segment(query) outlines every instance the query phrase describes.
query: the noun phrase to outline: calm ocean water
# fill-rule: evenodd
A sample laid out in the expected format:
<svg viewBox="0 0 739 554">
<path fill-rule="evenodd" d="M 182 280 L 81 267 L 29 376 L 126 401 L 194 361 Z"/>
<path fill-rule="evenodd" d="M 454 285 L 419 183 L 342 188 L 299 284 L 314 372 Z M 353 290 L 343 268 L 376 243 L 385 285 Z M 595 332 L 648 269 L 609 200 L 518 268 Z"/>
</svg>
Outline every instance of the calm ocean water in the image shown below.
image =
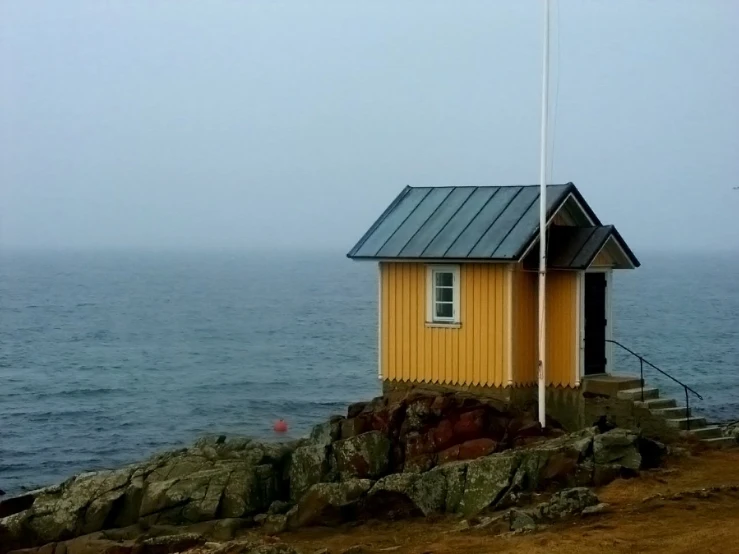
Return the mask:
<svg viewBox="0 0 739 554">
<path fill-rule="evenodd" d="M 185 253 L 2 253 L 0 257 L 0 488 L 8 492 L 58 481 L 78 471 L 125 464 L 158 450 L 187 443 L 203 433 L 220 432 L 272 437 L 271 423 L 280 416 L 288 420 L 292 435 L 300 435 L 325 416 L 342 411 L 347 404 L 379 393 L 376 371 L 376 266 L 349 262 L 342 254 Z M 712 257 L 644 256 L 642 269 L 616 277 L 614 292 L 615 337 L 698 390 L 706 398 L 697 408 L 715 420 L 739 418 L 739 258 L 719 255 Z M 670 393 L 682 393 L 668 382 L 649 374 L 648 379 Z M 618 357 L 621 371 L 639 372 L 636 362 Z"/>
</svg>

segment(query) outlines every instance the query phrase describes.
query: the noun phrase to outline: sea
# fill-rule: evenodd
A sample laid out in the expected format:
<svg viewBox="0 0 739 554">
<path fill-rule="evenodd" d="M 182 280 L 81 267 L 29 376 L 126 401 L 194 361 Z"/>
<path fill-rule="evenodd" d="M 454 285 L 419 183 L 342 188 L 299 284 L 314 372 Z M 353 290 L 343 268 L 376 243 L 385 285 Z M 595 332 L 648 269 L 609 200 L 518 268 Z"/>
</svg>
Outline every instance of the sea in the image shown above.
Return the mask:
<svg viewBox="0 0 739 554">
<path fill-rule="evenodd" d="M 349 403 L 369 398 L 381 392 L 377 374 L 377 270 L 373 263 L 349 261 L 341 252 L 273 252 L 1 251 L 0 256 L 0 490 L 10 494 L 60 481 L 78 472 L 120 466 L 165 449 L 182 446 L 205 434 L 239 434 L 275 440 L 274 421 L 285 419 L 290 437 L 305 435 L 313 424 L 332 414 L 343 412 Z M 739 419 L 739 255 L 719 254 L 643 254 L 641 269 L 616 273 L 613 285 L 614 337 L 697 391 L 704 399 L 691 398 L 696 411 L 717 422 Z M 662 393 L 684 399 L 682 388 L 651 369 L 644 374 L 649 384 L 660 386 Z M 619 372 L 638 374 L 638 360 L 616 352 L 614 358 Z"/>
</svg>

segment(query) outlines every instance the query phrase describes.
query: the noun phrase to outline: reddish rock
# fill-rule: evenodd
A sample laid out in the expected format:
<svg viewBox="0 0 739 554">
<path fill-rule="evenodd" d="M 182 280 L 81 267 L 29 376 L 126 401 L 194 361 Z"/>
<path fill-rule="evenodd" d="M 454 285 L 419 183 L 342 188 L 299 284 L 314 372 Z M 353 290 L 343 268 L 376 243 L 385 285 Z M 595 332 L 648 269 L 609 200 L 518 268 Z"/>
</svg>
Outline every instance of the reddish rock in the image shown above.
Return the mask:
<svg viewBox="0 0 739 554">
<path fill-rule="evenodd" d="M 525 417 L 523 418 L 516 418 L 511 421 L 508 427 L 509 436 L 513 438 L 528 437 L 540 436 L 543 434 L 541 424 L 537 421 L 533 420 L 529 417 Z"/>
<path fill-rule="evenodd" d="M 433 429 L 429 432 L 434 446 L 434 451 L 440 451 L 449 447 L 458 441 L 456 440 L 455 427 L 449 420 L 444 419 Z"/>
<path fill-rule="evenodd" d="M 432 403 L 430 407 L 431 412 L 436 415 L 442 415 L 448 412 L 455 404 L 453 396 L 449 395 L 442 395 L 434 398 Z"/>
<path fill-rule="evenodd" d="M 462 442 L 479 438 L 483 436 L 485 429 L 484 419 L 485 411 L 482 409 L 479 409 L 461 414 L 459 419 L 455 424 L 453 430 L 456 442 Z"/>
<path fill-rule="evenodd" d="M 365 421 L 357 418 L 351 419 L 346 419 L 341 422 L 341 439 L 345 439 L 354 437 L 363 433 L 367 430 L 365 427 Z"/>
<path fill-rule="evenodd" d="M 401 403 L 394 403 L 385 407 L 368 413 L 364 412 L 357 418 L 364 421 L 368 425 L 367 429 L 381 432 L 387 435 L 397 435 L 401 426 L 405 412 L 405 406 Z"/>
<path fill-rule="evenodd" d="M 425 454 L 429 454 L 435 452 L 435 449 L 432 437 L 428 434 L 410 433 L 406 438 L 405 458 L 408 459 Z"/>
<path fill-rule="evenodd" d="M 470 460 L 489 455 L 496 450 L 497 444 L 494 440 L 487 438 L 481 438 L 464 442 L 464 443 L 459 446 L 458 460 Z"/>
<path fill-rule="evenodd" d="M 404 472 L 409 473 L 420 473 L 425 472 L 431 469 L 436 465 L 437 459 L 435 454 L 424 454 L 411 458 L 407 458 L 404 465 Z"/>
<path fill-rule="evenodd" d="M 460 449 L 460 445 L 456 445 L 439 453 L 437 457 L 437 461 L 438 465 L 440 465 L 454 461 L 459 460 Z"/>
</svg>

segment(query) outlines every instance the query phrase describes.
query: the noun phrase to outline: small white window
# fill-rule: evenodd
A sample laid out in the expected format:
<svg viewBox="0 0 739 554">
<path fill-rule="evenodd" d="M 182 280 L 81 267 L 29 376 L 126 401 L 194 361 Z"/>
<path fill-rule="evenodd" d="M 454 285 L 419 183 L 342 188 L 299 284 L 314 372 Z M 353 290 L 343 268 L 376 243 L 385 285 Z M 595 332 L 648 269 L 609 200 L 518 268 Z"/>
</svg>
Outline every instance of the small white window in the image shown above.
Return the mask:
<svg viewBox="0 0 739 554">
<path fill-rule="evenodd" d="M 458 324 L 460 320 L 459 299 L 459 266 L 428 266 L 428 290 L 427 321 L 431 323 L 448 324 Z"/>
</svg>

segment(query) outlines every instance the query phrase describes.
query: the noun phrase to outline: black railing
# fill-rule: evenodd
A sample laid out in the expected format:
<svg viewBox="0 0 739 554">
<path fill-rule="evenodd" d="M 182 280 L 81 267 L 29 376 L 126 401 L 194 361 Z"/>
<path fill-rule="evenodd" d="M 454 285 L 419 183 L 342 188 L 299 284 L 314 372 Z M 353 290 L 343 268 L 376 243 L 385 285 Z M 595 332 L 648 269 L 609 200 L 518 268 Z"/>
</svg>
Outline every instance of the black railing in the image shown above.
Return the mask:
<svg viewBox="0 0 739 554">
<path fill-rule="evenodd" d="M 640 365 L 641 402 L 644 402 L 644 379 L 643 375 L 644 371 L 644 364 L 646 364 L 671 380 L 683 387 L 685 395 L 686 405 L 686 429 L 690 430 L 691 413 L 689 399 L 689 392 L 693 394 L 701 400 L 703 400 L 702 396 L 694 390 L 644 358 L 644 357 L 638 354 L 622 344 L 614 340 L 607 339 L 605 342 L 614 344 L 639 359 Z"/>
</svg>

